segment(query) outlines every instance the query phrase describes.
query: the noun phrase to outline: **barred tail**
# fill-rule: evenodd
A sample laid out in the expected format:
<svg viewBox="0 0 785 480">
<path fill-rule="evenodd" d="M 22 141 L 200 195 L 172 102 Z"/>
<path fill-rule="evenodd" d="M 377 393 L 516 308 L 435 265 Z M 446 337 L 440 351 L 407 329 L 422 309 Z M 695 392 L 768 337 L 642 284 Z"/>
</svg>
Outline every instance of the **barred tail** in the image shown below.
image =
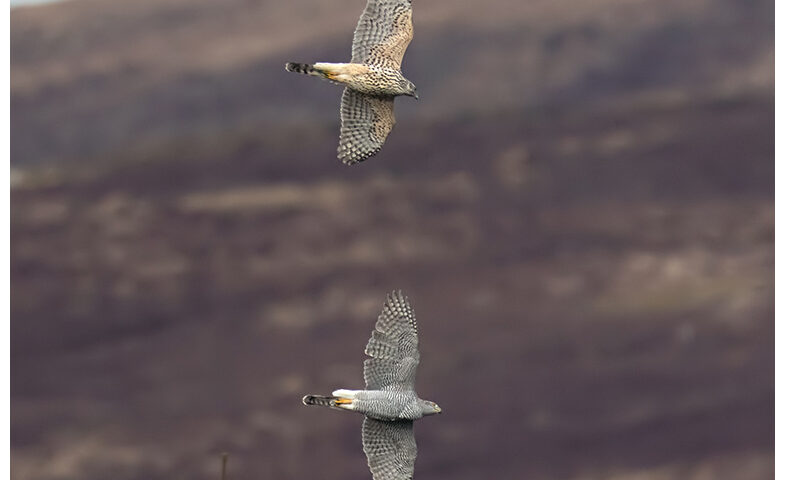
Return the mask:
<svg viewBox="0 0 785 480">
<path fill-rule="evenodd" d="M 307 75 L 319 76 L 321 77 L 325 76 L 322 71 L 317 70 L 310 64 L 289 62 L 285 65 L 285 69 L 290 72 L 299 73 Z"/>
<path fill-rule="evenodd" d="M 304 405 L 311 405 L 329 407 L 335 407 L 337 401 L 339 397 L 333 396 L 307 395 L 302 399 Z"/>
</svg>

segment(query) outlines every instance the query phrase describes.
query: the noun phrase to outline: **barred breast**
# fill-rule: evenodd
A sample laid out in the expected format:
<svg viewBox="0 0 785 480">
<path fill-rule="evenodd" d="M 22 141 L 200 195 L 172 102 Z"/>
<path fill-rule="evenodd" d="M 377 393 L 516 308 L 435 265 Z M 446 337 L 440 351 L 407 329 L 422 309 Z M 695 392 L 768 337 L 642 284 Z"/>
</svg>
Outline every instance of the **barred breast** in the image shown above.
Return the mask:
<svg viewBox="0 0 785 480">
<path fill-rule="evenodd" d="M 381 420 L 399 420 L 403 419 L 414 420 L 422 417 L 421 411 L 418 407 L 416 394 L 411 391 L 400 391 L 370 390 L 368 391 L 361 391 L 356 394 L 354 401 L 354 411 L 360 412 L 370 417 Z"/>
<path fill-rule="evenodd" d="M 396 96 L 405 94 L 407 82 L 399 70 L 375 66 L 367 66 L 369 67 L 367 72 L 354 76 L 345 83 L 352 89 L 371 95 L 380 96 Z"/>
</svg>

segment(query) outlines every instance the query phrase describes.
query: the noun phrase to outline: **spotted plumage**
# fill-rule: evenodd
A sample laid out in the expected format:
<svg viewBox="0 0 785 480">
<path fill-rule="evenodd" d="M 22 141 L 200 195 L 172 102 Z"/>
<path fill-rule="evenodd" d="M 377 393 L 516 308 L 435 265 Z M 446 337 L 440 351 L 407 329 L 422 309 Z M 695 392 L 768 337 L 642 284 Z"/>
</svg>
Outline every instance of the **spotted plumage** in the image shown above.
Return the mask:
<svg viewBox="0 0 785 480">
<path fill-rule="evenodd" d="M 411 479 L 413 472 L 417 449 L 413 431 L 413 421 L 428 415 L 440 413 L 441 409 L 433 402 L 420 399 L 414 389 L 417 368 L 419 361 L 417 326 L 414 312 L 405 296 L 400 291 L 389 294 L 364 351 L 369 357 L 364 363 L 365 390 L 336 389 L 330 396 L 308 395 L 303 398 L 304 404 L 354 411 L 365 415 L 362 433 L 363 448 L 374 480 L 394 480 Z"/>
<path fill-rule="evenodd" d="M 393 101 L 396 96 L 405 95 L 417 98 L 416 86 L 403 76 L 400 69 L 405 51 L 413 36 L 411 0 L 369 0 L 355 30 L 350 63 L 316 63 L 312 64 L 286 63 L 286 71 L 321 77 L 346 86 L 341 103 L 341 131 L 338 149 L 338 159 L 349 165 L 360 162 L 377 153 L 381 148 L 394 125 Z"/>
</svg>

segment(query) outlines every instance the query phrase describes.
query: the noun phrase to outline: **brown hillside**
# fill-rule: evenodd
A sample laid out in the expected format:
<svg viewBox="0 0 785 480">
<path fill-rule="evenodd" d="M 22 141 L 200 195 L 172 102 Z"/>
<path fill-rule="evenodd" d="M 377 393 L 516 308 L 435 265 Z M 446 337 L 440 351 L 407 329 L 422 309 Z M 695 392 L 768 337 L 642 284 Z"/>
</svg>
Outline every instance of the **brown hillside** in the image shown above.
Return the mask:
<svg viewBox="0 0 785 480">
<path fill-rule="evenodd" d="M 361 353 L 386 292 L 399 287 L 411 297 L 419 320 L 423 361 L 418 376 L 418 393 L 441 404 L 445 414 L 418 423 L 417 479 L 768 480 L 774 475 L 774 381 L 773 2 L 716 0 L 500 1 L 415 2 L 415 37 L 403 65 L 423 100 L 397 100 L 398 123 L 381 154 L 351 169 L 336 160 L 339 88 L 282 71 L 286 60 L 344 60 L 363 1 L 73 0 L 65 3 L 12 10 L 11 451 L 13 480 L 219 478 L 219 452 L 230 452 L 229 479 L 369 478 L 360 444 L 360 417 L 301 406 L 301 395 L 361 386 Z"/>
</svg>

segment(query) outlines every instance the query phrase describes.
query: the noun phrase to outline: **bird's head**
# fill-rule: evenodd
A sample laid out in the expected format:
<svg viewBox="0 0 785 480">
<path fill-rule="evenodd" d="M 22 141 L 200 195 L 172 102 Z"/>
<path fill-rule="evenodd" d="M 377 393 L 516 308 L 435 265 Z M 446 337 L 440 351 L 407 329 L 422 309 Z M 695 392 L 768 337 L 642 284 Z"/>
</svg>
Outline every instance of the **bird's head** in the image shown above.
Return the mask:
<svg viewBox="0 0 785 480">
<path fill-rule="evenodd" d="M 410 80 L 403 79 L 403 82 L 401 86 L 405 95 L 413 97 L 416 99 L 419 99 L 416 86 Z"/>
<path fill-rule="evenodd" d="M 438 414 L 442 412 L 441 408 L 435 403 L 431 401 L 425 400 L 420 401 L 423 416 Z"/>
</svg>

